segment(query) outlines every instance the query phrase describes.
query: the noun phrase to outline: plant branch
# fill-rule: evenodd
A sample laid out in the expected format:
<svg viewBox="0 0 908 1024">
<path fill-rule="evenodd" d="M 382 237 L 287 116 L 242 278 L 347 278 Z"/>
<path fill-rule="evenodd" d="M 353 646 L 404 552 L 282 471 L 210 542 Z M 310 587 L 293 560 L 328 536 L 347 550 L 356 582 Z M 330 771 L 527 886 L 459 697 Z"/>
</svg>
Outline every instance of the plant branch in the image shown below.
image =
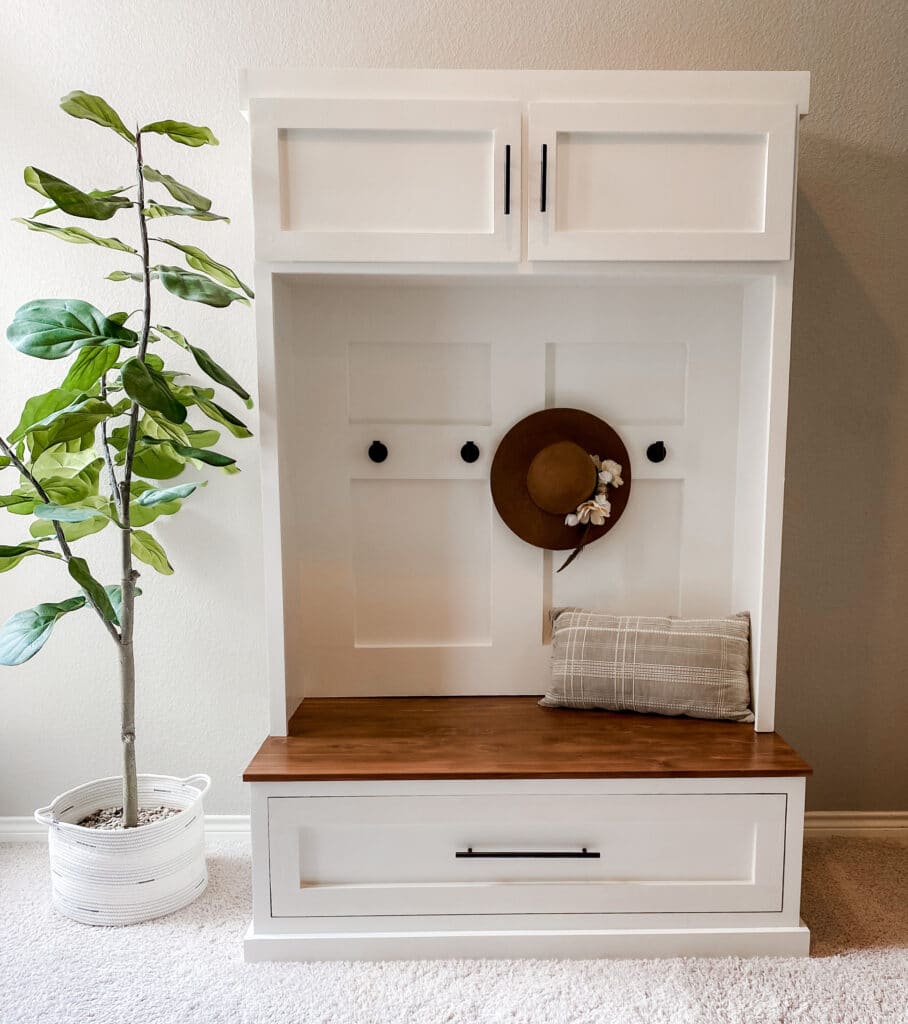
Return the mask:
<svg viewBox="0 0 908 1024">
<path fill-rule="evenodd" d="M 0 449 L 10 458 L 11 462 L 17 469 L 29 482 L 37 494 L 45 504 L 51 504 L 51 499 L 43 487 L 33 474 L 16 454 L 11 445 L 0 434 Z M 59 521 L 51 520 L 54 531 L 64 559 L 68 563 L 73 556 Z M 120 643 L 121 637 L 114 624 L 106 620 L 101 612 L 93 602 L 88 598 L 89 603 L 96 613 L 108 632 L 116 643 Z"/>
<path fill-rule="evenodd" d="M 102 451 L 109 479 L 111 494 L 121 522 L 123 517 L 122 500 L 110 450 L 109 438 L 107 431 L 107 421 L 103 420 L 100 426 Z M 101 376 L 101 398 L 106 401 L 108 396 L 107 385 L 107 372 Z"/>
</svg>

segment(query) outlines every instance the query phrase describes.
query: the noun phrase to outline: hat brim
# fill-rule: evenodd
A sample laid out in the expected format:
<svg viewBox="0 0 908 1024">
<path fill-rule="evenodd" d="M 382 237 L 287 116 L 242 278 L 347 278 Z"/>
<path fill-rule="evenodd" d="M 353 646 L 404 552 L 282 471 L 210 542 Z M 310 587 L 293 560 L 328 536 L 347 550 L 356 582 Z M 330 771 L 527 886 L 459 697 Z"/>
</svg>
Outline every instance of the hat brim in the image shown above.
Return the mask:
<svg viewBox="0 0 908 1024">
<path fill-rule="evenodd" d="M 490 472 L 490 487 L 495 506 L 504 523 L 520 538 L 531 545 L 550 550 L 566 550 L 575 548 L 580 538 L 580 528 L 566 526 L 563 515 L 547 513 L 533 502 L 527 488 L 527 474 L 532 460 L 541 449 L 561 441 L 573 441 L 589 453 L 621 464 L 623 487 L 609 488 L 608 495 L 611 506 L 610 516 L 603 525 L 590 527 L 586 535 L 586 544 L 596 540 L 615 526 L 626 508 L 631 488 L 631 466 L 627 449 L 616 431 L 603 420 L 583 410 L 556 408 L 534 413 L 514 425 L 502 439 L 494 456 Z"/>
</svg>

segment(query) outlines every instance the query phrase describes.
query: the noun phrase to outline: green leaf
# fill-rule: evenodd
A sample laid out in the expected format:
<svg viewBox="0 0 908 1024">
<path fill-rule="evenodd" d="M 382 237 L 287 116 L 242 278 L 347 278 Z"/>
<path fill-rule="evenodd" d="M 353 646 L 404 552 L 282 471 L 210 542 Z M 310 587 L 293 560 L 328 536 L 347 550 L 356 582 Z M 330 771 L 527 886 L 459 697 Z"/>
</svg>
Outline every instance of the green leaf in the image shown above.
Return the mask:
<svg viewBox="0 0 908 1024">
<path fill-rule="evenodd" d="M 47 495 L 50 504 L 59 505 L 71 505 L 75 503 L 85 503 L 85 499 L 97 497 L 98 493 L 101 468 L 104 460 L 96 458 L 78 474 L 62 477 L 51 476 L 42 481 L 42 487 Z"/>
<path fill-rule="evenodd" d="M 64 523 L 81 523 L 94 518 L 110 518 L 106 513 L 94 508 L 87 507 L 65 506 L 57 504 L 40 504 L 35 507 L 34 514 L 39 519 Z"/>
<path fill-rule="evenodd" d="M 135 187 L 133 184 L 112 189 L 94 189 L 89 191 L 87 195 L 92 198 L 104 199 L 108 197 L 120 195 L 122 193 L 130 190 Z M 35 211 L 31 216 L 35 218 L 59 209 L 55 202 L 53 205 L 41 208 Z"/>
<path fill-rule="evenodd" d="M 130 536 L 130 544 L 133 555 L 141 561 L 152 566 L 157 571 L 164 575 L 171 575 L 174 571 L 168 560 L 163 548 L 152 535 L 142 530 L 132 530 Z"/>
<path fill-rule="evenodd" d="M 26 225 L 30 230 L 50 234 L 62 240 L 78 244 L 92 244 L 109 249 L 122 251 L 137 254 L 136 250 L 118 239 L 110 237 L 100 237 L 78 227 L 60 227 L 40 221 L 23 218 L 12 218 L 16 222 Z"/>
<path fill-rule="evenodd" d="M 180 207 L 152 202 L 147 204 L 143 210 L 143 214 L 146 218 L 151 219 L 174 216 L 184 216 L 203 221 L 221 221 L 227 223 L 231 222 L 228 217 L 197 209 L 193 207 Z"/>
<path fill-rule="evenodd" d="M 17 425 L 8 437 L 10 443 L 15 444 L 26 436 L 30 428 L 52 413 L 64 409 L 73 403 L 80 395 L 80 391 L 58 388 L 54 388 L 49 391 L 29 398 L 26 402 Z"/>
<path fill-rule="evenodd" d="M 84 537 L 104 530 L 111 521 L 105 517 L 86 520 L 80 523 L 60 523 L 59 525 L 67 542 L 72 543 Z M 47 520 L 38 520 L 30 525 L 29 532 L 33 537 L 40 540 L 55 536 L 54 522 Z"/>
<path fill-rule="evenodd" d="M 125 126 L 120 117 L 116 112 L 103 98 L 80 91 L 72 91 L 61 99 L 60 105 L 63 110 L 75 118 L 87 119 L 105 127 L 110 128 L 131 144 L 135 144 L 136 140 L 134 135 Z"/>
<path fill-rule="evenodd" d="M 55 444 L 76 439 L 95 429 L 99 423 L 111 417 L 115 413 L 109 404 L 99 398 L 80 396 L 76 401 L 63 409 L 53 412 L 28 427 L 27 434 L 36 435 L 42 452 Z"/>
<path fill-rule="evenodd" d="M 119 210 L 133 205 L 129 199 L 115 194 L 92 194 L 83 192 L 76 187 L 49 173 L 37 168 L 29 166 L 25 168 L 24 177 L 26 185 L 54 202 L 59 209 L 73 216 L 96 220 L 108 220 Z"/>
<path fill-rule="evenodd" d="M 244 423 L 231 413 L 216 403 L 201 397 L 198 393 L 198 389 L 192 388 L 196 395 L 196 405 L 208 418 L 226 427 L 232 435 L 238 438 L 246 438 L 253 437 L 252 433 Z"/>
<path fill-rule="evenodd" d="M 211 200 L 177 181 L 172 177 L 145 164 L 143 171 L 143 177 L 148 181 L 162 184 L 177 202 L 184 203 L 198 210 L 207 211 L 211 208 Z"/>
<path fill-rule="evenodd" d="M 228 289 L 206 276 L 188 271 L 179 267 L 167 266 L 159 266 L 155 268 L 161 282 L 168 291 L 182 299 L 199 302 L 213 307 L 224 308 L 237 301 L 249 306 L 249 300 L 237 293 Z"/>
<path fill-rule="evenodd" d="M 112 622 L 116 620 L 117 616 L 106 590 L 92 575 L 85 560 L 79 556 L 74 556 L 69 559 L 67 567 L 71 577 L 85 592 L 94 606 L 101 614 L 105 621 Z"/>
<path fill-rule="evenodd" d="M 143 274 L 139 272 L 133 272 L 118 270 L 106 275 L 105 279 L 116 282 L 120 282 L 128 280 L 137 281 L 143 281 Z"/>
<path fill-rule="evenodd" d="M 52 551 L 43 550 L 34 543 L 28 542 L 18 545 L 0 545 L 0 573 L 11 570 L 25 558 L 31 555 L 39 555 L 58 559 L 62 556 Z"/>
<path fill-rule="evenodd" d="M 201 370 L 217 383 L 231 390 L 247 403 L 247 407 L 251 407 L 251 398 L 248 392 L 202 348 L 194 346 L 179 332 L 166 326 L 156 325 L 156 329 L 182 348 L 190 352 Z"/>
<path fill-rule="evenodd" d="M 41 456 L 36 459 L 31 468 L 32 473 L 40 483 L 49 478 L 65 479 L 75 477 L 98 460 L 97 453 L 93 449 L 77 452 L 67 452 L 60 445 L 50 450 L 45 451 Z"/>
<path fill-rule="evenodd" d="M 168 480 L 177 477 L 184 471 L 186 460 L 179 456 L 170 448 L 139 447 L 136 452 L 134 463 L 134 470 L 146 477 L 156 480 Z"/>
<path fill-rule="evenodd" d="M 156 238 L 154 240 L 178 249 L 185 254 L 187 264 L 194 269 L 207 274 L 222 284 L 232 288 L 240 288 L 250 298 L 254 298 L 254 293 L 248 286 L 244 284 L 230 268 L 218 262 L 198 247 L 163 238 Z"/>
<path fill-rule="evenodd" d="M 179 499 L 184 499 L 194 492 L 200 484 L 194 482 L 174 486 L 164 489 L 151 489 L 143 491 L 138 500 L 138 504 L 145 507 L 153 506 Z"/>
<path fill-rule="evenodd" d="M 118 585 L 108 585 L 104 587 L 113 608 L 115 615 L 114 622 L 119 626 L 121 625 L 120 618 L 122 603 L 122 588 Z M 142 594 L 142 590 L 136 586 L 134 592 L 137 597 Z"/>
<path fill-rule="evenodd" d="M 198 147 L 206 144 L 211 145 L 219 145 L 218 141 L 209 128 L 167 119 L 145 125 L 140 129 L 140 133 L 154 133 L 166 135 L 174 141 L 192 147 Z"/>
<path fill-rule="evenodd" d="M 134 314 L 123 311 L 113 313 L 108 316 L 108 319 L 121 326 Z"/>
<path fill-rule="evenodd" d="M 188 435 L 181 425 L 173 423 L 160 413 L 153 410 L 147 410 L 147 415 L 143 423 L 143 428 L 152 436 L 186 445 L 190 443 Z M 177 400 L 183 404 L 181 397 L 177 394 Z"/>
<path fill-rule="evenodd" d="M 161 373 L 140 360 L 133 358 L 125 363 L 121 370 L 123 385 L 127 395 L 146 409 L 154 410 L 160 412 L 174 423 L 181 423 L 186 420 L 187 412 L 186 407 L 175 398 L 166 380 Z"/>
<path fill-rule="evenodd" d="M 33 488 L 16 488 L 11 494 L 0 496 L 0 507 L 6 508 L 10 513 L 20 515 L 31 515 L 35 506 L 39 503 Z"/>
<path fill-rule="evenodd" d="M 0 470 L 7 468 L 12 464 L 12 459 L 8 456 L 0 455 Z"/>
<path fill-rule="evenodd" d="M 118 360 L 120 353 L 120 347 L 116 343 L 102 346 L 89 346 L 80 350 L 61 385 L 65 389 L 74 389 L 85 392 L 94 385 Z"/>
<path fill-rule="evenodd" d="M 192 446 L 200 448 L 208 448 L 216 444 L 220 438 L 220 433 L 214 429 L 206 430 L 190 430 L 186 431 L 189 442 Z"/>
<path fill-rule="evenodd" d="M 169 444 L 175 452 L 185 458 L 199 461 L 211 466 L 224 467 L 235 464 L 236 460 L 220 453 L 157 439 L 144 435 L 141 440 L 147 445 Z"/>
<path fill-rule="evenodd" d="M 57 359 L 62 358 L 88 345 L 102 345 L 117 344 L 133 348 L 139 341 L 135 332 L 110 320 L 91 304 L 80 300 L 38 299 L 25 304 L 17 310 L 13 321 L 7 329 L 7 338 L 18 351 L 43 359 Z"/>
<path fill-rule="evenodd" d="M 40 604 L 33 608 L 14 614 L 0 629 L 0 665 L 13 666 L 22 664 L 38 653 L 48 639 L 57 620 L 65 614 L 83 608 L 87 599 L 80 595 L 61 602 Z"/>
</svg>

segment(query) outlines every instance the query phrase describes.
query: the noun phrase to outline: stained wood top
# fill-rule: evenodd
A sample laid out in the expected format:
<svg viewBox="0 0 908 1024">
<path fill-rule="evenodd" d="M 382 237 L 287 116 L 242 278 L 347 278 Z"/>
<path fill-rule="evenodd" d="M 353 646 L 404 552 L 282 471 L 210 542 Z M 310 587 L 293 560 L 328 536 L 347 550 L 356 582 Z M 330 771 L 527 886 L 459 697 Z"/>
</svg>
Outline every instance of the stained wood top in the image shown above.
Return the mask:
<svg viewBox="0 0 908 1024">
<path fill-rule="evenodd" d="M 756 733 L 751 725 L 627 713 L 540 708 L 534 696 L 481 697 L 325 698 L 305 700 L 289 722 L 289 737 L 268 737 L 244 773 L 244 781 L 306 781 L 572 778 L 648 778 L 802 776 L 811 774 L 811 767 L 776 733 Z"/>
</svg>

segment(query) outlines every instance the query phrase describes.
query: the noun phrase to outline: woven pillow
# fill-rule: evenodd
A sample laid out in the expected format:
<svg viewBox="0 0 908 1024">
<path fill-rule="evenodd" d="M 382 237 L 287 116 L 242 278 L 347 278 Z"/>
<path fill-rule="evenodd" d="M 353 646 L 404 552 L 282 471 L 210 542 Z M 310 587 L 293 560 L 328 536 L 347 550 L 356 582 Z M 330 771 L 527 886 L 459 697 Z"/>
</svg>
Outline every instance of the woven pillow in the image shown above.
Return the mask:
<svg viewBox="0 0 908 1024">
<path fill-rule="evenodd" d="M 569 608 L 552 610 L 553 639 L 552 685 L 539 704 L 548 707 L 592 708 L 751 722 L 749 677 L 749 616 L 745 613 L 724 618 L 694 619 L 611 615 Z"/>
</svg>

